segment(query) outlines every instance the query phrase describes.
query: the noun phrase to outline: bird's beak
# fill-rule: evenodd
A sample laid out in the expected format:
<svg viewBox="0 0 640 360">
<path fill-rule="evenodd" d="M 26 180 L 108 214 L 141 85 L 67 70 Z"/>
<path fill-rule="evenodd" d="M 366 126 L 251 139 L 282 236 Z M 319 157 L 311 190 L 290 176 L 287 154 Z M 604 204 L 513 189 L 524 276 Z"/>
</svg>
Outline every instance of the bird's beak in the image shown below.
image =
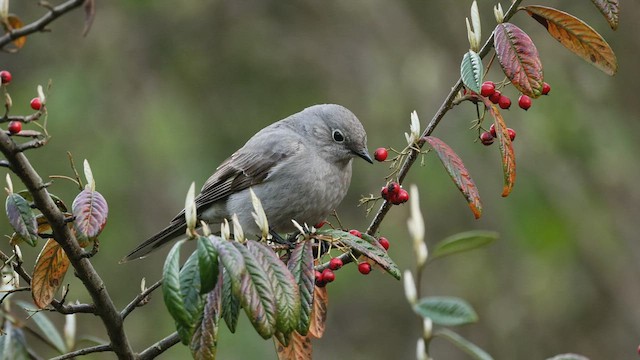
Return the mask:
<svg viewBox="0 0 640 360">
<path fill-rule="evenodd" d="M 365 148 L 361 150 L 354 153 L 358 156 L 359 157 L 372 164 L 373 162 L 366 148 Z"/>
</svg>

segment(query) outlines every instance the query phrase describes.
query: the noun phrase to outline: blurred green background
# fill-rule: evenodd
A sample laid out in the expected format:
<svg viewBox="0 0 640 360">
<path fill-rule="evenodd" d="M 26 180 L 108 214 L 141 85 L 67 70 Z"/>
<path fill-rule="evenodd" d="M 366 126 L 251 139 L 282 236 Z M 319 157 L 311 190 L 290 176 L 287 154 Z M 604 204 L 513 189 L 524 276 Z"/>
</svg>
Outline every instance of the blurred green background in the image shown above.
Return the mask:
<svg viewBox="0 0 640 360">
<path fill-rule="evenodd" d="M 394 1 L 372 0 L 328 1 L 97 1 L 97 17 L 88 37 L 82 38 L 83 11 L 73 12 L 49 26 L 53 32 L 33 35 L 19 54 L 0 54 L 0 67 L 12 71 L 14 80 L 10 87 L 15 114 L 26 113 L 37 84 L 54 81 L 48 100 L 50 145 L 27 154 L 42 176 L 71 174 L 65 152 L 72 151 L 78 164 L 85 158 L 91 162 L 98 189 L 109 201 L 110 213 L 98 256 L 92 258 L 118 308 L 126 305 L 137 293 L 143 276 L 149 284 L 159 279 L 166 249 L 146 259 L 122 265 L 117 263 L 131 248 L 161 228 L 181 209 L 189 183 L 202 184 L 217 165 L 262 127 L 315 103 L 339 103 L 349 108 L 365 123 L 371 151 L 380 146 L 402 148 L 411 110 L 417 110 L 424 127 L 458 77 L 461 56 L 468 48 L 464 19 L 471 1 Z M 458 331 L 499 359 L 543 359 L 558 353 L 577 352 L 594 359 L 634 359 L 640 339 L 640 248 L 636 229 L 640 206 L 638 146 L 640 103 L 637 98 L 640 5 L 634 1 L 623 1 L 620 30 L 612 32 L 590 1 L 542 1 L 572 13 L 598 29 L 616 51 L 621 70 L 612 78 L 562 48 L 544 29 L 521 12 L 512 20 L 532 36 L 540 53 L 552 94 L 535 101 L 528 113 L 517 108 L 515 90 L 508 91 L 515 105 L 504 113 L 507 124 L 516 130 L 517 184 L 511 197 L 501 198 L 502 177 L 497 146 L 485 147 L 475 142 L 478 133 L 469 129 L 476 108 L 466 103 L 451 111 L 434 133 L 457 151 L 473 175 L 484 201 L 484 217 L 477 221 L 437 160 L 430 154 L 424 167 L 415 166 L 405 183 L 419 186 L 429 245 L 456 232 L 473 229 L 497 230 L 502 238 L 489 248 L 439 261 L 428 268 L 423 285 L 426 294 L 464 297 L 476 308 L 481 320 Z M 404 300 L 402 283 L 378 271 L 364 278 L 350 265 L 337 273 L 337 281 L 331 285 L 328 331 L 313 347 L 316 359 L 413 359 L 422 324 Z M 135 311 L 125 323 L 133 347 L 140 351 L 175 330 L 157 291 L 148 305 Z M 356 205 L 360 196 L 379 191 L 388 167 L 356 161 L 351 189 L 340 209 L 342 220 L 352 228 L 365 229 L 371 219 Z M 220 328 L 219 359 L 275 359 L 272 342 L 259 339 L 243 315 L 237 335 Z M 380 229 L 391 241 L 390 253 L 402 269 L 413 268 L 412 248 L 406 227 L 409 206 L 394 207 Z M 11 2 L 12 10 L 28 23 L 42 14 L 36 0 Z M 98 319 L 89 315 L 78 315 L 79 334 L 107 338 Z M 467 359 L 466 355 L 440 339 L 432 344 L 434 359 Z M 485 39 L 495 24 L 492 11 L 495 1 L 479 1 Z M 72 285 L 68 300 L 90 301 L 71 271 L 65 280 Z M 56 181 L 51 190 L 71 202 L 77 191 L 70 182 Z M 188 348 L 178 345 L 163 355 L 162 359 L 189 358 Z M 22 247 L 28 268 L 39 250 Z M 31 338 L 42 357 L 56 355 Z M 493 68 L 488 79 L 502 80 L 501 74 Z M 1 221 L 0 232 L 10 234 L 7 221 Z M 112 354 L 94 354 L 89 358 L 110 359 Z"/>
</svg>

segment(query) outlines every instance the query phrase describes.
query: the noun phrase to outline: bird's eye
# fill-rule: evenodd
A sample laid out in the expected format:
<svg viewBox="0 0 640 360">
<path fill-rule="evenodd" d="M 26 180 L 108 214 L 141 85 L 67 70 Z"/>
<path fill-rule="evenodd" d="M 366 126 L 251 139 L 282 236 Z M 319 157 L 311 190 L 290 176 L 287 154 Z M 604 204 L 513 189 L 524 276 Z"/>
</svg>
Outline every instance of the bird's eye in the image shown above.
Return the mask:
<svg viewBox="0 0 640 360">
<path fill-rule="evenodd" d="M 341 143 L 344 141 L 344 137 L 343 133 L 339 130 L 335 129 L 337 130 L 334 130 L 332 136 L 334 141 L 339 142 L 337 143 Z"/>
</svg>

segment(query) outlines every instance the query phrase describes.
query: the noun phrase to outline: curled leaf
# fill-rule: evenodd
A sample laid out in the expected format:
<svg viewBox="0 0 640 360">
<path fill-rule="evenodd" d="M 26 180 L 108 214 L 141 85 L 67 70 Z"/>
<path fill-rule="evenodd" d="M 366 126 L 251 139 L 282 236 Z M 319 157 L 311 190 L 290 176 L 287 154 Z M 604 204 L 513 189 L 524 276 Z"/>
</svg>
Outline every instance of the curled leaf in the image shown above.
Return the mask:
<svg viewBox="0 0 640 360">
<path fill-rule="evenodd" d="M 288 344 L 284 344 L 278 339 L 274 337 L 274 341 L 278 358 L 278 360 L 312 360 L 312 345 L 310 336 L 301 335 L 294 331 Z"/>
<path fill-rule="evenodd" d="M 55 294 L 60 287 L 70 264 L 70 262 L 65 252 L 55 240 L 49 239 L 38 256 L 32 276 L 31 289 L 33 299 L 36 306 L 41 309 L 49 305 L 54 298 Z"/>
<path fill-rule="evenodd" d="M 619 0 L 591 0 L 605 18 L 613 30 L 617 30 L 619 22 Z"/>
<path fill-rule="evenodd" d="M 615 54 L 603 37 L 587 24 L 581 20 L 565 12 L 552 8 L 532 5 L 524 8 L 533 18 L 546 28 L 550 35 L 560 42 L 563 46 L 609 75 L 614 75 L 617 71 L 618 66 Z"/>
<path fill-rule="evenodd" d="M 438 138 L 432 136 L 428 136 L 424 138 L 435 151 L 449 175 L 467 201 L 476 219 L 480 217 L 482 213 L 482 206 L 478 190 L 472 178 L 461 159 L 448 145 Z"/>
<path fill-rule="evenodd" d="M 525 32 L 515 25 L 510 23 L 499 23 L 494 30 L 494 35 L 495 49 L 498 60 L 505 74 L 516 88 L 522 93 L 534 98 L 539 97 L 542 93 L 542 88 L 544 83 L 542 66 L 536 46 L 531 39 Z"/>
</svg>

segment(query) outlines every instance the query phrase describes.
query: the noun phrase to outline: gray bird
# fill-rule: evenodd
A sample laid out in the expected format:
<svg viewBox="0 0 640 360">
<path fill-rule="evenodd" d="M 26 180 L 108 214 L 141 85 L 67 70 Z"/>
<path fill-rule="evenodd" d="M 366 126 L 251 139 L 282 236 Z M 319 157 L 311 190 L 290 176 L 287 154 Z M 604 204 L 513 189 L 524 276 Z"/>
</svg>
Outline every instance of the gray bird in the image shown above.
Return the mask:
<svg viewBox="0 0 640 360">
<path fill-rule="evenodd" d="M 272 231 L 279 233 L 291 232 L 295 230 L 291 219 L 311 225 L 321 222 L 339 205 L 346 194 L 351 180 L 352 170 L 352 159 L 357 156 L 372 163 L 366 144 L 367 140 L 365 129 L 355 115 L 343 106 L 332 104 L 310 106 L 300 112 L 272 124 L 259 131 L 240 149 L 223 162 L 206 182 L 195 199 L 198 218 L 210 224 L 220 224 L 225 218 L 230 220 L 233 214 L 237 214 L 245 234 L 260 234 L 259 229 L 252 216 L 253 209 L 249 190 L 250 186 L 261 201 Z M 175 238 L 185 234 L 186 226 L 183 209 L 167 227 L 141 244 L 122 260 L 123 262 L 143 257 Z"/>
</svg>

